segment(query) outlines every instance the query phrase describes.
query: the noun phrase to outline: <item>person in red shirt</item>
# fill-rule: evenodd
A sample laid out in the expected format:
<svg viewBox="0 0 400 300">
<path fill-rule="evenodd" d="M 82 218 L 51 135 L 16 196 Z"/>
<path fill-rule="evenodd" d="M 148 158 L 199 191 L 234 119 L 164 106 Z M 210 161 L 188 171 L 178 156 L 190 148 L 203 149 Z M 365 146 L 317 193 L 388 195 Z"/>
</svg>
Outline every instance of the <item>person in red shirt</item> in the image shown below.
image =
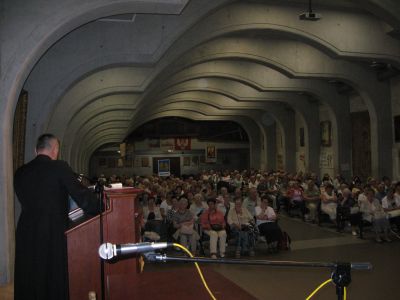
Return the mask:
<svg viewBox="0 0 400 300">
<path fill-rule="evenodd" d="M 209 208 L 201 215 L 201 225 L 205 234 L 207 234 L 210 238 L 210 250 L 211 258 L 216 259 L 217 257 L 217 243 L 219 238 L 219 243 L 220 257 L 225 258 L 226 236 L 227 236 L 225 228 L 226 226 L 224 215 L 220 211 L 216 209 L 216 198 L 208 198 L 207 203 Z"/>
</svg>

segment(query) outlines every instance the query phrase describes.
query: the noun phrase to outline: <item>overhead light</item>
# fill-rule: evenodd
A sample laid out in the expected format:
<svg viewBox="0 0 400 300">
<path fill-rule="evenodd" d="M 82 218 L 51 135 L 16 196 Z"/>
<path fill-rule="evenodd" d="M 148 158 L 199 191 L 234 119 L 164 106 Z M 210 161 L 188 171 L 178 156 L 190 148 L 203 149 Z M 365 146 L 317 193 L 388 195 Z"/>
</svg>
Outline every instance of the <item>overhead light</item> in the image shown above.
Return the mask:
<svg viewBox="0 0 400 300">
<path fill-rule="evenodd" d="M 303 13 L 299 15 L 299 19 L 302 20 L 311 21 L 315 21 L 320 20 L 322 16 L 320 14 L 313 12 L 312 7 L 312 5 L 311 0 L 309 0 L 309 6 L 308 11 Z"/>
</svg>

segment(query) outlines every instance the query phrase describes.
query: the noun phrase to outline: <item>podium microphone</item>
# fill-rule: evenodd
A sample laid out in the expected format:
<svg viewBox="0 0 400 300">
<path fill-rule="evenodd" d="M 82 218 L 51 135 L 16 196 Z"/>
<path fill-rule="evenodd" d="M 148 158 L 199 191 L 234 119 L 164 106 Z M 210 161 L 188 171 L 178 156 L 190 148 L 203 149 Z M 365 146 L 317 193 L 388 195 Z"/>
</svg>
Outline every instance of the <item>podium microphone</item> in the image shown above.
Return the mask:
<svg viewBox="0 0 400 300">
<path fill-rule="evenodd" d="M 115 257 L 127 255 L 131 254 L 140 253 L 151 252 L 158 249 L 162 249 L 173 246 L 173 244 L 165 242 L 159 243 L 153 243 L 145 242 L 143 243 L 139 243 L 119 244 L 103 243 L 99 248 L 98 252 L 100 257 L 105 260 L 109 260 Z"/>
</svg>

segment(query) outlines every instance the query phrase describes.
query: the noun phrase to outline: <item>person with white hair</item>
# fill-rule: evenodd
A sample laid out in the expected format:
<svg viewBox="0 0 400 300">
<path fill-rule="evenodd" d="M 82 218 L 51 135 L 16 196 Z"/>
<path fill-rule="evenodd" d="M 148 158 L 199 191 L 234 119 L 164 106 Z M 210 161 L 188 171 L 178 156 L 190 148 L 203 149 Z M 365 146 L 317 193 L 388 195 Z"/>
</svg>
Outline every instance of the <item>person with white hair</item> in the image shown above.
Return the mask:
<svg viewBox="0 0 400 300">
<path fill-rule="evenodd" d="M 334 188 L 332 184 L 328 183 L 326 183 L 325 187 L 324 185 L 324 190 L 321 194 L 321 211 L 328 215 L 331 221 L 336 224 L 337 206 L 337 197 L 334 191 Z"/>
<path fill-rule="evenodd" d="M 341 193 L 338 197 L 337 209 L 337 213 L 338 231 L 342 231 L 349 220 L 352 230 L 352 235 L 357 236 L 357 229 L 361 220 L 361 215 L 359 207 L 357 202 L 352 196 L 352 191 L 348 188 L 344 188 Z"/>
<path fill-rule="evenodd" d="M 199 236 L 197 232 L 194 228 L 194 216 L 192 212 L 188 208 L 188 200 L 185 198 L 181 198 L 179 201 L 178 208 L 177 212 L 173 215 L 172 220 L 174 226 L 177 230 L 174 235 L 174 239 L 179 239 L 181 244 L 187 248 L 190 242 L 190 249 L 192 253 L 196 253 L 197 243 Z"/>
<path fill-rule="evenodd" d="M 389 238 L 390 225 L 387 217 L 387 213 L 386 213 L 378 199 L 375 198 L 375 191 L 371 188 L 366 188 L 365 193 L 367 200 L 362 202 L 360 209 L 363 214 L 363 219 L 371 223 L 372 223 L 375 233 L 375 241 L 378 243 L 384 242 L 382 241 L 391 242 Z M 380 235 L 383 231 L 383 236 Z"/>
</svg>

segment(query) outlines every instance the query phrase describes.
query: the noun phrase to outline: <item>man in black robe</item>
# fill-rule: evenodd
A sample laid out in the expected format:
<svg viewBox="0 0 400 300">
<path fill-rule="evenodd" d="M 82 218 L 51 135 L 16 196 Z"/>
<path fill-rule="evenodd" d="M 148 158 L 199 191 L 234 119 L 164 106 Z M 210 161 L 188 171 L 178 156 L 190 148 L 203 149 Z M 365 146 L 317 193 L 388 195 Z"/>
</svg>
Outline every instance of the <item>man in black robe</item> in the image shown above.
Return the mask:
<svg viewBox="0 0 400 300">
<path fill-rule="evenodd" d="M 68 196 L 70 195 L 86 213 L 95 214 L 99 213 L 99 205 L 95 194 L 81 184 L 78 180 L 76 175 L 66 162 L 57 160 L 59 149 L 59 141 L 54 135 L 46 134 L 39 137 L 36 147 L 37 157 L 16 171 L 14 179 L 14 188 L 22 208 L 16 231 L 16 244 L 14 294 L 15 300 L 35 299 L 40 300 L 61 300 L 68 299 L 67 247 L 65 233 L 68 223 Z"/>
</svg>

